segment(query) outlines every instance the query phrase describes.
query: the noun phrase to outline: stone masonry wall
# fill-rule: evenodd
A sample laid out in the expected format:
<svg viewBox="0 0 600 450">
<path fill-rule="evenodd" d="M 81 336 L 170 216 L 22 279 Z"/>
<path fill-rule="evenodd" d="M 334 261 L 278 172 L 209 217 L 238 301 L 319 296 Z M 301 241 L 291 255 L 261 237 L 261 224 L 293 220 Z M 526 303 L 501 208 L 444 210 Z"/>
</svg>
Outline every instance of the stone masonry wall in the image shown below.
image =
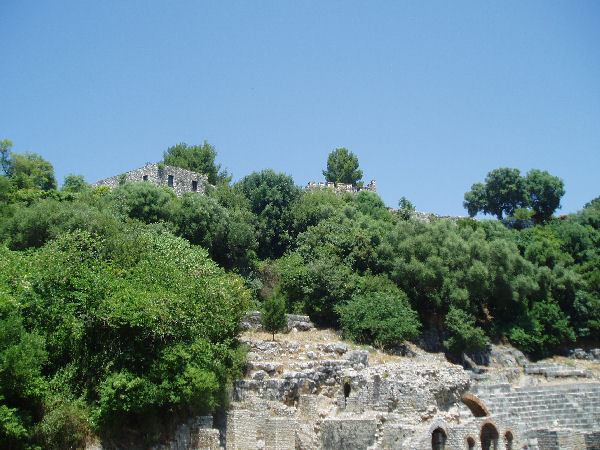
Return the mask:
<svg viewBox="0 0 600 450">
<path fill-rule="evenodd" d="M 185 192 L 193 192 L 204 193 L 205 189 L 208 184 L 208 179 L 206 175 L 201 173 L 190 171 L 185 169 L 167 165 L 161 165 L 154 163 L 135 170 L 130 171 L 123 174 L 101 180 L 92 184 L 92 188 L 108 186 L 111 190 L 126 182 L 139 182 L 146 181 L 158 186 L 166 186 L 172 188 L 178 197 L 182 197 Z"/>
<path fill-rule="evenodd" d="M 309 191 L 321 189 L 329 189 L 337 193 L 351 193 L 355 194 L 363 190 L 372 192 L 376 192 L 376 180 L 372 180 L 367 186 L 362 187 L 358 187 L 350 183 L 319 182 L 310 181 L 306 187 L 305 190 Z"/>
</svg>

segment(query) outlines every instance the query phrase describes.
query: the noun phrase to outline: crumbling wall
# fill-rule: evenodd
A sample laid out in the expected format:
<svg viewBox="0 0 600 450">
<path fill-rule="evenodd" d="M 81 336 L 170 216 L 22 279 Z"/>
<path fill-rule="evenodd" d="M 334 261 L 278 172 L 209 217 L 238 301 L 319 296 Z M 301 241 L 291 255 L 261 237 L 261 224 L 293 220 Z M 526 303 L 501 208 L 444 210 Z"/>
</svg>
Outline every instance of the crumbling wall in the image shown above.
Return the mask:
<svg viewBox="0 0 600 450">
<path fill-rule="evenodd" d="M 371 180 L 369 184 L 366 186 L 359 187 L 350 183 L 319 182 L 310 181 L 305 188 L 305 190 L 310 191 L 322 189 L 329 189 L 337 193 L 348 193 L 355 194 L 361 191 L 365 191 L 376 192 L 376 180 Z"/>
<path fill-rule="evenodd" d="M 104 179 L 92 184 L 93 188 L 105 186 L 113 189 L 127 182 L 140 182 L 145 181 L 153 184 L 157 186 L 164 186 L 172 188 L 178 197 L 182 197 L 185 192 L 193 192 L 204 193 L 208 182 L 208 177 L 204 174 L 187 170 L 182 168 L 156 163 L 115 176 Z"/>
<path fill-rule="evenodd" d="M 352 418 L 334 418 L 324 420 L 321 426 L 321 442 L 322 448 L 329 449 L 366 449 L 372 446 L 375 442 L 375 437 L 377 429 L 377 425 L 376 421 L 372 419 Z"/>
</svg>

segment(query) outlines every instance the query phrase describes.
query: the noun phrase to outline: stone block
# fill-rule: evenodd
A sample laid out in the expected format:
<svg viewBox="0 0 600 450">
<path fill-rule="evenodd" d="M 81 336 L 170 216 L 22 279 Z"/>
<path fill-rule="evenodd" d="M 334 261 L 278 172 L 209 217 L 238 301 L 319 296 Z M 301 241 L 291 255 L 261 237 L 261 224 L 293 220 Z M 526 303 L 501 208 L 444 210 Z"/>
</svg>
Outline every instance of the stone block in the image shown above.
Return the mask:
<svg viewBox="0 0 600 450">
<path fill-rule="evenodd" d="M 292 418 L 287 418 L 279 417 L 277 418 L 270 418 L 265 421 L 264 439 L 265 445 L 265 450 L 294 450 L 296 443 L 296 428 L 298 424 L 296 420 Z"/>
<path fill-rule="evenodd" d="M 194 450 L 220 450 L 220 435 L 219 430 L 210 428 L 200 428 L 196 433 L 192 440 Z"/>
<path fill-rule="evenodd" d="M 335 450 L 336 449 L 355 450 L 366 449 L 374 445 L 377 428 L 375 420 L 369 419 L 327 419 L 322 423 L 321 430 L 321 443 L 323 448 Z"/>
</svg>

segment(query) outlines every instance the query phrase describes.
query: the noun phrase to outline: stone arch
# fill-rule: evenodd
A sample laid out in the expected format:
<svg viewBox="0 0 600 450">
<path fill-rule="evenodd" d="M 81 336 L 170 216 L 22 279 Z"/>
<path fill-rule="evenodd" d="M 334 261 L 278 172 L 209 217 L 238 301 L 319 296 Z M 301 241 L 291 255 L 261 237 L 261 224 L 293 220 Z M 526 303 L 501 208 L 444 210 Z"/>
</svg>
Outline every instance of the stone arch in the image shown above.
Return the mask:
<svg viewBox="0 0 600 450">
<path fill-rule="evenodd" d="M 509 430 L 507 430 L 504 435 L 504 441 L 506 450 L 513 450 L 513 440 L 514 440 L 512 432 Z"/>
<path fill-rule="evenodd" d="M 474 437 L 470 436 L 468 436 L 466 440 L 468 450 L 474 450 L 476 447 L 476 441 Z"/>
<path fill-rule="evenodd" d="M 482 448 L 482 450 L 499 450 L 498 444 L 499 434 L 497 429 L 495 425 L 490 422 L 485 422 L 482 427 L 480 436 Z"/>
<path fill-rule="evenodd" d="M 447 436 L 445 431 L 440 427 L 438 427 L 433 430 L 432 435 L 432 450 L 443 450 L 446 448 L 446 444 Z"/>
<path fill-rule="evenodd" d="M 471 411 L 475 417 L 485 417 L 490 415 L 489 411 L 482 401 L 474 395 L 470 393 L 466 393 L 462 396 L 461 400 Z"/>
</svg>

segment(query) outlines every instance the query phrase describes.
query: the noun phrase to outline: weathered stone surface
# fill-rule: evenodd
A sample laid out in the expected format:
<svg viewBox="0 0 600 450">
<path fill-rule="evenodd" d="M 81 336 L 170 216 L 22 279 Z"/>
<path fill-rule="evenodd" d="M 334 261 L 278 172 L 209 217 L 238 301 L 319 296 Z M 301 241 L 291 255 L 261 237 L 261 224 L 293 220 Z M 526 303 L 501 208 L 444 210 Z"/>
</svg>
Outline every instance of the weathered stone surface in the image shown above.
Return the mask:
<svg viewBox="0 0 600 450">
<path fill-rule="evenodd" d="M 346 354 L 346 358 L 353 364 L 362 364 L 365 368 L 368 364 L 369 360 L 369 354 L 367 351 L 363 350 L 353 350 L 355 351 L 351 351 Z"/>
<path fill-rule="evenodd" d="M 488 349 L 486 365 L 474 367 L 474 371 L 447 362 L 442 355 L 426 353 L 417 348 L 414 357 L 409 358 L 363 349 L 352 344 L 337 341 L 335 333 L 317 330 L 283 337 L 276 341 L 258 339 L 257 333 L 247 333 L 242 339 L 249 347 L 246 378 L 235 382 L 230 409 L 224 429 L 226 448 L 333 449 L 357 448 L 382 449 L 431 449 L 433 436 L 445 436 L 447 449 L 468 448 L 467 440 L 472 439 L 478 449 L 485 432 L 498 435 L 497 448 L 506 448 L 507 439 L 512 439 L 512 448 L 542 449 L 547 448 L 579 449 L 592 448 L 600 442 L 600 383 L 591 382 L 591 378 L 574 378 L 580 369 L 569 365 L 553 363 L 530 363 L 515 350 L 502 346 Z M 181 429 L 168 448 L 193 448 L 195 430 L 188 422 L 187 429 Z M 482 382 L 475 381 L 470 374 L 486 376 Z M 216 431 L 206 431 L 210 438 L 215 443 Z M 560 375 L 565 368 L 570 371 L 570 379 Z M 568 379 L 586 381 L 567 384 Z"/>
<path fill-rule="evenodd" d="M 377 430 L 377 425 L 375 420 L 371 419 L 348 418 L 342 419 L 328 419 L 324 421 L 321 427 L 321 440 L 322 448 L 329 449 L 367 449 L 375 443 L 375 434 Z"/>
<path fill-rule="evenodd" d="M 123 174 L 101 180 L 92 184 L 93 188 L 104 186 L 113 189 L 126 182 L 141 182 L 145 181 L 153 184 L 157 186 L 167 186 L 174 190 L 177 196 L 180 197 L 187 192 L 194 192 L 203 193 L 208 185 L 208 177 L 204 174 L 191 171 L 182 168 L 154 163 L 138 169 L 127 172 Z"/>
<path fill-rule="evenodd" d="M 314 328 L 314 324 L 311 322 L 309 317 L 300 315 L 286 314 L 287 318 L 287 326 L 284 332 L 299 331 L 308 331 Z M 263 330 L 261 322 L 261 311 L 249 311 L 241 321 L 240 326 L 243 330 L 247 330 L 251 329 L 258 330 Z"/>
</svg>

